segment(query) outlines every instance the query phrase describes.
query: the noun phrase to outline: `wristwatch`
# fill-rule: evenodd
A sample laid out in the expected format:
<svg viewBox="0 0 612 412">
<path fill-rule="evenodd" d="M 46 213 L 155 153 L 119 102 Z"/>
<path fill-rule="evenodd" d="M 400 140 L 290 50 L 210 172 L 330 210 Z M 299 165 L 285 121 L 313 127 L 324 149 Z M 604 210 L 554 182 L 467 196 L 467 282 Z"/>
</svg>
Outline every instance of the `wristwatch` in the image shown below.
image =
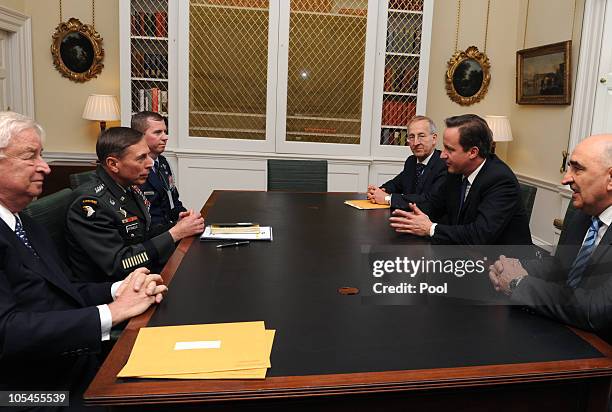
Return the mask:
<svg viewBox="0 0 612 412">
<path fill-rule="evenodd" d="M 384 197 L 384 201 L 388 204 L 390 205 L 391 203 L 391 195 L 387 195 Z"/>
<path fill-rule="evenodd" d="M 509 294 L 511 295 L 516 288 L 517 288 L 519 284 L 525 276 L 521 276 L 511 280 L 509 283 Z"/>
</svg>

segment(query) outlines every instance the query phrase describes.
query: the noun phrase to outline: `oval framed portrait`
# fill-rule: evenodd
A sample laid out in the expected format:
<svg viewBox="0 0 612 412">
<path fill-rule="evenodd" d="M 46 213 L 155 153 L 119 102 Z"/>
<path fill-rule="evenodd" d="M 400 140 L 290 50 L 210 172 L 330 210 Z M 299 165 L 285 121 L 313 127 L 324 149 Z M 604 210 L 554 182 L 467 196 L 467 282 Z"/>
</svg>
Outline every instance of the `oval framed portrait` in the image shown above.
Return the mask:
<svg viewBox="0 0 612 412">
<path fill-rule="evenodd" d="M 488 57 L 474 46 L 470 46 L 467 50 L 456 52 L 447 63 L 448 68 L 446 74 L 446 88 L 448 96 L 457 103 L 464 106 L 469 106 L 483 99 L 487 92 L 490 81 L 490 65 Z"/>
<path fill-rule="evenodd" d="M 75 18 L 70 18 L 67 22 L 63 22 L 58 25 L 52 39 L 51 51 L 56 69 L 65 77 L 76 82 L 84 82 L 96 77 L 102 71 L 103 65 L 104 51 L 102 47 L 102 39 L 91 25 L 85 25 Z"/>
</svg>

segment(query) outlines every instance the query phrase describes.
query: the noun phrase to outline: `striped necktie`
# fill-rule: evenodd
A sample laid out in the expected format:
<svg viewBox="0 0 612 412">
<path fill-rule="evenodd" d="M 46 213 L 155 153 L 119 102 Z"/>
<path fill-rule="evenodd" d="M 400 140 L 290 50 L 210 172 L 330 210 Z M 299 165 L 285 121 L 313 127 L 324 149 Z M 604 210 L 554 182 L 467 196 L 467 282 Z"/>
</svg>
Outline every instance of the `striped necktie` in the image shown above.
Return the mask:
<svg viewBox="0 0 612 412">
<path fill-rule="evenodd" d="M 576 288 L 581 281 L 583 273 L 587 266 L 588 261 L 595 248 L 595 242 L 597 238 L 598 231 L 602 223 L 597 217 L 592 217 L 592 221 L 582 245 L 573 263 L 567 278 L 567 285 L 572 288 Z"/>
<path fill-rule="evenodd" d="M 26 233 L 23 227 L 20 219 L 19 216 L 15 215 L 16 219 L 15 226 L 15 233 L 17 236 L 28 249 L 37 257 L 39 257 L 37 253 L 30 243 Z"/>
</svg>

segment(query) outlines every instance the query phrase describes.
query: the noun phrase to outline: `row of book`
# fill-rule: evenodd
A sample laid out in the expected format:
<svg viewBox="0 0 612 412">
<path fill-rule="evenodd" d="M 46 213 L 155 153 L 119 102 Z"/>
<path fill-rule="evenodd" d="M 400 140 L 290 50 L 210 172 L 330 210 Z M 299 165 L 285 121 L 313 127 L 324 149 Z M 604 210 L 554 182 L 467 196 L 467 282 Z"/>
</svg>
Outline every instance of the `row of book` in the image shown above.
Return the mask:
<svg viewBox="0 0 612 412">
<path fill-rule="evenodd" d="M 154 87 L 149 89 L 138 89 L 137 92 L 138 99 L 136 108 L 140 111 L 152 111 L 167 115 L 168 109 L 168 91 Z"/>
<path fill-rule="evenodd" d="M 324 12 L 322 13 L 330 12 L 332 8 L 332 0 L 291 0 L 291 11 L 301 11 Z M 254 8 L 262 8 L 267 9 L 269 6 L 269 0 L 207 0 L 208 4 L 237 7 Z"/>
<path fill-rule="evenodd" d="M 394 67 L 394 65 L 386 64 L 384 76 L 384 91 L 387 92 L 412 93 L 417 93 L 418 83 L 418 68 L 414 67 L 406 68 L 398 67 Z"/>
<path fill-rule="evenodd" d="M 140 11 L 132 14 L 131 17 L 131 35 L 134 36 L 163 37 L 168 37 L 168 14 L 164 11 L 160 11 L 150 12 Z"/>
<path fill-rule="evenodd" d="M 398 129 L 384 128 L 381 132 L 380 145 L 388 145 L 407 146 L 407 129 Z"/>
<path fill-rule="evenodd" d="M 422 11 L 423 9 L 423 0 L 389 0 L 388 9 L 401 10 Z"/>
<path fill-rule="evenodd" d="M 406 126 L 409 120 L 413 118 L 416 114 L 416 104 L 410 101 L 394 100 L 383 100 L 382 117 L 382 124 L 386 126 Z"/>
<path fill-rule="evenodd" d="M 157 53 L 149 53 L 138 50 L 132 50 L 132 77 L 163 78 L 167 78 L 168 74 L 168 55 Z"/>
<path fill-rule="evenodd" d="M 387 52 L 401 53 L 418 54 L 420 53 L 421 45 L 421 39 L 422 31 L 419 23 L 414 20 L 406 21 L 402 18 L 394 17 L 390 17 L 387 29 L 387 41 L 386 48 Z"/>
</svg>

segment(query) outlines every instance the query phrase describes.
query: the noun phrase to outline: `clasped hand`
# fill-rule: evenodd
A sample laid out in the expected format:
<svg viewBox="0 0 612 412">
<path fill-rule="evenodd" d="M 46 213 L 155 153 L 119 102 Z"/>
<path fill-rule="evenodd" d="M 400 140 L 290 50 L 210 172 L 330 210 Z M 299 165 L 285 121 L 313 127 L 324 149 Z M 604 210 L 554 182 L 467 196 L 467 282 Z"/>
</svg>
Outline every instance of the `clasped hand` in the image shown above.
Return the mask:
<svg viewBox="0 0 612 412">
<path fill-rule="evenodd" d="M 399 209 L 394 210 L 391 217 L 389 218 L 391 227 L 397 232 L 402 233 L 407 233 L 419 236 L 429 236 L 432 223 L 428 216 L 419 209 L 414 203 L 410 203 L 409 205 L 412 210 L 410 211 Z"/>
</svg>

